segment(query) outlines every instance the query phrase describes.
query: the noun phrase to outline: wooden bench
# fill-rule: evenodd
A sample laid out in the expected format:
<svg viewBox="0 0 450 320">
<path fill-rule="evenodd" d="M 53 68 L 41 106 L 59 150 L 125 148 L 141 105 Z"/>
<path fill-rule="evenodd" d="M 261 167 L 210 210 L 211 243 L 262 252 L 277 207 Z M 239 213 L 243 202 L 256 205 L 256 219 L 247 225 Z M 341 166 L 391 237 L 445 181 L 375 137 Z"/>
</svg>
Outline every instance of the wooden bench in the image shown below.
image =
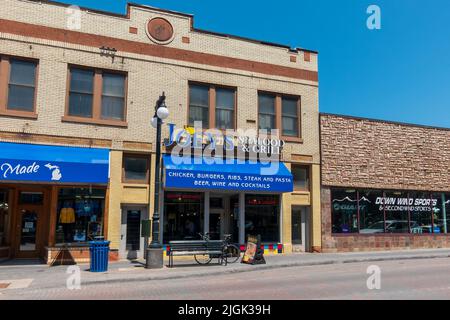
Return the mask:
<svg viewBox="0 0 450 320">
<path fill-rule="evenodd" d="M 170 241 L 168 250 L 169 260 L 169 267 L 173 267 L 173 256 L 189 256 L 204 255 L 208 255 L 212 258 L 219 258 L 219 264 L 222 264 L 223 260 L 223 252 L 224 242 L 221 240 L 212 240 L 208 241 L 202 240 L 193 240 L 191 241 Z"/>
</svg>

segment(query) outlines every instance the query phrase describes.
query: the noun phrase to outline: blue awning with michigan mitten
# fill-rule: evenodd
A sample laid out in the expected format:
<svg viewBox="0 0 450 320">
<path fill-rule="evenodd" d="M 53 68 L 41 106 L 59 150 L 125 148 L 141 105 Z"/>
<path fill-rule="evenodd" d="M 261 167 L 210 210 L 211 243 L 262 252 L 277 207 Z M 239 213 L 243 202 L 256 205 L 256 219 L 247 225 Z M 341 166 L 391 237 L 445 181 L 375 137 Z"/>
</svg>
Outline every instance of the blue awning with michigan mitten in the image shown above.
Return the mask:
<svg viewBox="0 0 450 320">
<path fill-rule="evenodd" d="M 264 163 L 256 161 L 231 159 L 223 159 L 203 157 L 195 157 L 163 155 L 164 169 L 164 188 L 189 189 L 218 190 L 225 190 L 255 192 L 263 192 L 280 193 L 293 191 L 293 176 L 283 162 L 270 162 Z"/>
<path fill-rule="evenodd" d="M 0 142 L 0 181 L 48 182 L 49 183 L 76 183 L 99 184 L 107 184 L 109 179 L 109 150 L 105 149 L 75 147 L 53 146 L 43 145 L 23 144 Z"/>
</svg>

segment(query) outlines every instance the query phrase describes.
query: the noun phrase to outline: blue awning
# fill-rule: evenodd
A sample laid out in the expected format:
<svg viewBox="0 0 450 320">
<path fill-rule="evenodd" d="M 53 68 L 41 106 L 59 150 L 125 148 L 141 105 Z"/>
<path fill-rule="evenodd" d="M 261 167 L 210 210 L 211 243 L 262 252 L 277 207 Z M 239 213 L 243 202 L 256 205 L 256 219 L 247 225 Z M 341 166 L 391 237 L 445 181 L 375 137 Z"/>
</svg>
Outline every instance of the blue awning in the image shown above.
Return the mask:
<svg viewBox="0 0 450 320">
<path fill-rule="evenodd" d="M 178 156 L 164 155 L 163 158 L 165 174 L 164 175 L 164 188 L 191 189 L 216 190 L 227 190 L 257 192 L 270 192 L 274 193 L 293 192 L 293 179 L 292 175 L 283 162 L 264 163 L 246 160 L 208 158 L 182 157 Z"/>
<path fill-rule="evenodd" d="M 4 143 L 0 142 L 0 181 L 17 181 L 40 182 L 107 184 L 109 177 L 109 150 L 105 149 L 54 146 L 10 143 Z"/>
</svg>

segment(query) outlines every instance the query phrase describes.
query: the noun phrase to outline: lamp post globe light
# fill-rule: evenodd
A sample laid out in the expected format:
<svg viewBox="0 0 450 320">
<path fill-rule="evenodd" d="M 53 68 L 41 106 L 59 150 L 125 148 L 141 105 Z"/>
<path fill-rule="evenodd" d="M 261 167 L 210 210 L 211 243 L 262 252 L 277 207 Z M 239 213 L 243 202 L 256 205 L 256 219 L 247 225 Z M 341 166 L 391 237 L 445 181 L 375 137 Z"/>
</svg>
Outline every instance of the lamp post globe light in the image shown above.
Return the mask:
<svg viewBox="0 0 450 320">
<path fill-rule="evenodd" d="M 166 97 L 164 91 L 156 103 L 155 108 L 155 113 L 151 121 L 152 127 L 156 128 L 156 150 L 155 173 L 155 181 L 154 204 L 154 212 L 152 218 L 152 240 L 146 252 L 146 268 L 152 269 L 163 268 L 163 249 L 160 240 L 160 227 L 159 202 L 160 180 L 161 152 L 161 133 L 162 121 L 169 116 L 169 111 L 165 104 Z"/>
</svg>

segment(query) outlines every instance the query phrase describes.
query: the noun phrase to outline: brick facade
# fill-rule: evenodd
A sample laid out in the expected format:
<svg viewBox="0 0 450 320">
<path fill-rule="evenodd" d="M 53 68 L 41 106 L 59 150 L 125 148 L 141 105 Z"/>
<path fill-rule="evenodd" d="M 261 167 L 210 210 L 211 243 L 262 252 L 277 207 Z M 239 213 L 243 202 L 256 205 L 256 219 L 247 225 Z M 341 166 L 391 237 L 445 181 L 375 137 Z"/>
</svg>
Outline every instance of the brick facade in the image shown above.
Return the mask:
<svg viewBox="0 0 450 320">
<path fill-rule="evenodd" d="M 327 186 L 364 187 L 368 188 L 435 191 L 450 191 L 450 129 L 443 129 L 409 125 L 323 114 L 321 118 L 321 147 L 322 169 L 322 185 Z"/>
<path fill-rule="evenodd" d="M 320 118 L 321 132 L 321 177 L 322 181 L 321 198 L 322 251 L 327 252 L 338 252 L 429 248 L 441 248 L 450 247 L 450 235 L 440 234 L 428 235 L 424 234 L 418 235 L 408 234 L 402 235 L 370 234 L 366 235 L 354 234 L 332 234 L 331 187 L 344 187 L 389 190 L 408 190 L 446 192 L 450 191 L 450 130 L 364 119 L 322 114 Z"/>
<path fill-rule="evenodd" d="M 126 15 L 114 14 L 81 8 L 80 15 L 81 20 L 80 29 L 68 28 L 69 5 L 43 0 L 2 0 L 0 4 L 0 55 L 35 59 L 38 63 L 38 79 L 36 89 L 36 118 L 0 116 L 0 141 L 57 145 L 73 145 L 111 149 L 110 174 L 107 201 L 107 235 L 113 249 L 119 249 L 121 236 L 121 210 L 123 204 L 144 205 L 153 213 L 155 131 L 149 122 L 153 115 L 155 102 L 164 90 L 170 115 L 166 122 L 175 124 L 178 129 L 188 124 L 188 101 L 189 81 L 237 88 L 236 114 L 237 128 L 246 130 L 258 128 L 258 91 L 299 96 L 301 103 L 300 115 L 301 141 L 286 143 L 281 156 L 286 163 L 299 163 L 311 166 L 311 192 L 283 195 L 283 230 L 282 241 L 288 249 L 291 243 L 291 205 L 311 206 L 314 223 L 312 247 L 320 248 L 320 174 L 318 83 L 318 52 L 274 44 L 196 29 L 193 16 L 134 4 L 127 5 Z M 122 72 L 127 74 L 126 118 L 123 125 L 75 122 L 65 120 L 68 82 L 68 69 L 70 65 Z M 122 182 L 122 161 L 124 152 L 152 153 L 150 183 L 136 186 Z M 155 18 L 163 18 L 173 26 L 173 38 L 164 45 L 151 40 L 147 33 L 147 22 Z M 116 49 L 114 57 L 102 54 L 102 46 Z M 169 133 L 167 126 L 162 127 L 162 138 L 168 137 Z"/>
</svg>

